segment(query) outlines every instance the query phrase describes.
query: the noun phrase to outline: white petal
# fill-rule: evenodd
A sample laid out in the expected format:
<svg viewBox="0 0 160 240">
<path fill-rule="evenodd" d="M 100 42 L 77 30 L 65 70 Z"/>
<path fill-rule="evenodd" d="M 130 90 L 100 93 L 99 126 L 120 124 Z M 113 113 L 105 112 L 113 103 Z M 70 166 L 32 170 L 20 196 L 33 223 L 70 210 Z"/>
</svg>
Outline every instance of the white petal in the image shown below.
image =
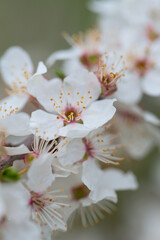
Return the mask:
<svg viewBox="0 0 160 240">
<path fill-rule="evenodd" d="M 101 87 L 99 82 L 97 78 L 94 73 L 90 72 L 89 72 L 85 69 L 81 69 L 83 70 L 78 70 L 71 74 L 67 77 L 64 80 L 64 88 L 67 96 L 68 102 L 74 106 L 76 106 L 78 101 L 80 102 L 82 97 L 84 98 L 83 100 L 83 104 L 80 103 L 80 107 L 82 106 L 86 106 L 90 104 L 96 100 L 99 96 L 101 92 Z M 70 95 L 67 95 L 68 92 L 70 92 Z"/>
<path fill-rule="evenodd" d="M 134 190 L 138 188 L 138 184 L 136 178 L 132 172 L 129 172 L 125 173 L 122 171 L 118 169 L 107 169 L 104 174 L 103 181 L 105 181 L 108 185 L 111 188 L 115 190 Z"/>
<path fill-rule="evenodd" d="M 83 124 L 75 123 L 71 124 L 73 123 L 69 124 L 63 127 L 59 130 L 59 136 L 62 136 L 72 138 L 82 138 L 86 136 L 90 131 L 90 129 L 86 128 Z"/>
<path fill-rule="evenodd" d="M 19 183 L 13 183 L 6 186 L 3 186 L 2 191 L 2 195 L 4 202 L 6 206 L 6 217 L 9 217 L 10 220 L 16 222 L 14 223 L 19 223 L 29 217 L 30 213 L 28 205 L 28 196 L 22 184 L 18 182 Z"/>
<path fill-rule="evenodd" d="M 124 80 L 121 80 L 118 85 L 118 89 L 114 96 L 118 99 L 117 100 L 123 103 L 130 104 L 134 104 L 140 101 L 140 100 L 142 96 L 142 92 L 141 88 L 140 81 L 136 76 L 128 75 L 126 75 Z"/>
<path fill-rule="evenodd" d="M 37 110 L 37 111 L 32 112 L 30 123 L 30 127 L 31 127 L 33 133 L 38 135 L 47 140 L 51 140 L 55 138 L 58 134 L 59 130 L 63 125 L 63 121 L 61 119 L 57 119 L 57 115 L 47 113 L 47 112 L 41 110 Z"/>
<path fill-rule="evenodd" d="M 107 199 L 111 201 L 116 202 L 117 202 L 117 196 L 115 192 L 112 188 L 108 187 L 108 184 L 102 180 L 103 176 L 103 172 L 98 166 L 93 159 L 90 158 L 83 163 L 82 180 L 83 182 L 91 191 L 89 195 L 90 199 L 91 199 L 95 202 L 102 201 L 100 200 Z"/>
<path fill-rule="evenodd" d="M 24 160 L 14 160 L 13 165 L 13 167 L 17 169 L 19 171 L 24 170 L 22 169 L 26 168 L 26 166 L 24 162 Z"/>
<path fill-rule="evenodd" d="M 52 161 L 53 170 L 54 168 L 54 173 L 55 177 L 68 177 L 71 173 L 78 174 L 79 167 L 78 164 L 74 165 L 73 163 L 73 165 L 69 165 L 65 166 L 61 165 L 59 161 L 55 158 L 53 162 Z"/>
<path fill-rule="evenodd" d="M 62 68 L 64 72 L 67 76 L 75 71 L 86 69 L 84 65 L 79 61 L 79 58 L 74 58 L 64 61 Z"/>
<path fill-rule="evenodd" d="M 59 111 L 59 108 L 56 108 L 56 106 L 60 106 L 62 107 L 67 104 L 66 103 L 64 94 L 61 96 L 60 93 L 63 92 L 62 89 L 62 83 L 60 79 L 54 79 L 49 81 L 44 78 L 43 76 L 39 75 L 34 77 L 29 81 L 27 85 L 28 92 L 38 100 L 39 102 L 47 111 L 52 112 L 56 111 L 58 109 Z M 62 99 L 63 103 L 59 102 L 61 101 L 60 96 L 62 97 Z M 53 98 L 53 101 L 51 101 L 51 98 Z M 55 104 L 55 108 L 53 105 L 53 104 Z"/>
<path fill-rule="evenodd" d="M 43 62 L 40 61 L 38 64 L 38 66 L 36 72 L 33 76 L 33 77 L 39 75 L 41 75 L 47 72 L 47 69 Z"/>
<path fill-rule="evenodd" d="M 153 147 L 154 144 L 153 139 L 150 135 L 149 136 L 148 129 L 146 132 L 146 128 L 142 128 L 138 126 L 138 128 L 136 131 L 136 127 L 135 127 L 127 133 L 128 135 L 125 133 L 122 139 L 122 142 L 125 146 L 126 151 L 128 152 L 130 156 L 137 160 L 139 160 L 145 157 L 150 151 Z"/>
<path fill-rule="evenodd" d="M 0 61 L 0 68 L 3 80 L 8 84 L 8 85 L 13 86 L 13 82 L 17 82 L 20 81 L 26 83 L 26 80 L 24 72 L 26 72 L 29 78 L 32 75 L 33 71 L 33 65 L 30 57 L 26 51 L 21 48 L 17 46 L 16 46 L 8 49 L 2 57 Z"/>
<path fill-rule="evenodd" d="M 11 136 L 6 137 L 5 142 L 7 144 L 12 144 L 10 145 L 14 146 L 18 145 L 22 143 L 26 140 L 27 140 L 28 136 L 13 136 L 9 135 Z"/>
<path fill-rule="evenodd" d="M 28 114 L 21 112 L 22 113 L 17 113 L 10 116 L 6 118 L 1 120 L 0 123 L 6 131 L 6 134 L 9 135 L 19 136 L 23 136 L 31 134 L 31 133 L 29 125 L 30 118 Z"/>
<path fill-rule="evenodd" d="M 86 127 L 89 129 L 95 129 L 103 125 L 109 121 L 110 120 L 111 120 L 116 111 L 116 109 L 113 105 L 113 103 L 117 100 L 113 99 L 106 99 L 104 100 L 96 101 L 89 106 L 83 114 L 82 117 L 83 122 L 85 127 Z"/>
<path fill-rule="evenodd" d="M 18 240 L 40 240 L 41 238 L 40 230 L 36 224 L 32 221 L 28 219 L 26 219 L 19 224 L 17 224 L 12 221 L 9 222 L 6 231 L 4 227 L 3 238 L 5 240 L 15 239 Z"/>
<path fill-rule="evenodd" d="M 46 59 L 46 64 L 49 68 L 50 67 L 58 60 L 64 60 L 72 58 L 77 56 L 81 53 L 79 53 L 79 49 L 77 48 L 73 48 L 66 50 L 62 50 L 55 52 L 49 56 L 47 60 Z"/>
<path fill-rule="evenodd" d="M 89 2 L 88 6 L 90 10 L 97 13 L 107 15 L 105 14 L 109 15 L 108 14 L 112 15 L 119 14 L 119 9 L 118 7 L 120 3 L 119 2 L 105 1 L 94 1 L 90 3 Z"/>
<path fill-rule="evenodd" d="M 160 71 L 151 71 L 144 79 L 142 83 L 142 87 L 144 92 L 145 93 L 151 96 L 160 96 Z"/>
<path fill-rule="evenodd" d="M 145 120 L 148 122 L 158 126 L 160 125 L 160 119 L 158 118 L 153 114 L 149 112 L 145 111 L 143 114 Z"/>
<path fill-rule="evenodd" d="M 26 96 L 24 95 L 23 97 L 15 95 L 10 95 L 12 96 L 9 96 L 5 98 L 2 100 L 0 100 L 0 106 L 2 106 L 2 109 L 0 112 L 0 118 L 1 118 L 3 114 L 4 116 L 4 112 L 3 110 L 6 109 L 7 109 L 7 113 L 11 114 L 10 113 L 11 111 L 17 109 L 16 111 L 19 111 L 24 107 L 28 100 L 28 96 Z"/>
<path fill-rule="evenodd" d="M 100 180 L 102 175 L 102 171 L 95 162 L 94 159 L 91 158 L 87 159 L 87 160 L 83 162 L 82 179 L 83 183 L 91 190 L 92 190 L 96 189 L 96 185 L 99 184 L 99 180 Z"/>
<path fill-rule="evenodd" d="M 75 139 L 71 140 L 67 140 L 70 141 L 63 147 L 59 149 L 58 155 L 58 159 L 60 163 L 64 166 L 72 164 L 81 160 L 83 157 L 85 153 L 85 147 L 83 142 L 82 139 Z"/>
<path fill-rule="evenodd" d="M 52 162 L 52 156 L 49 154 L 43 154 L 34 160 L 27 174 L 28 178 L 27 184 L 31 190 L 38 192 L 42 192 L 46 190 L 47 188 L 47 187 L 51 186 L 51 185 L 55 178 L 52 172 L 52 166 L 51 168 Z"/>
<path fill-rule="evenodd" d="M 8 155 L 10 156 L 19 155 L 23 154 L 30 153 L 30 150 L 23 144 L 17 147 L 5 147 L 6 150 Z"/>
<path fill-rule="evenodd" d="M 120 135 L 120 139 L 122 143 L 126 146 L 125 148 L 127 152 L 128 152 L 130 156 L 138 160 L 139 160 L 148 154 L 152 147 L 153 147 L 155 139 L 157 139 L 155 136 L 155 131 L 150 131 L 153 126 L 150 124 L 146 123 L 143 119 L 144 118 L 148 121 L 153 121 L 153 117 L 151 120 L 151 118 L 147 120 L 144 112 L 136 106 L 130 106 L 120 105 L 118 106 L 119 110 L 118 113 L 114 119 L 116 121 L 115 123 L 119 130 L 121 134 Z M 128 123 L 128 120 L 127 115 L 123 117 L 123 113 L 121 116 L 121 111 L 125 113 L 129 113 L 128 117 L 130 114 L 134 116 L 136 121 L 132 121 L 133 124 L 130 124 L 130 120 Z M 154 124 L 158 123 L 156 119 L 154 119 Z M 158 136 L 159 134 L 160 133 L 156 131 Z M 153 127 L 152 130 L 154 130 Z"/>
<path fill-rule="evenodd" d="M 105 186 L 101 187 L 103 186 L 98 186 L 95 190 L 90 192 L 89 196 L 95 203 L 104 199 L 106 199 L 115 203 L 117 203 L 117 196 L 116 192 L 112 189 L 111 189 L 108 187 Z"/>
</svg>

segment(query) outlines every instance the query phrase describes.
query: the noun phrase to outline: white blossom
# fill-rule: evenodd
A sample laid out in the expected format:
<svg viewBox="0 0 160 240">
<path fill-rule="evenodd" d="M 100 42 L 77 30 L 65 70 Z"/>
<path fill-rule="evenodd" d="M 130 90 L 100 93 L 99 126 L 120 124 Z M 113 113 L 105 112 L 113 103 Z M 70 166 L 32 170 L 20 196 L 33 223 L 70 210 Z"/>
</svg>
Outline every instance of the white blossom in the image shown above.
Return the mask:
<svg viewBox="0 0 160 240">
<path fill-rule="evenodd" d="M 42 78 L 37 77 L 33 79 L 30 83 L 28 88 L 32 95 L 35 96 L 44 108 L 51 113 L 48 113 L 42 110 L 38 110 L 32 113 L 31 120 L 31 127 L 34 133 L 39 134 L 40 137 L 50 140 L 59 136 L 65 136 L 73 138 L 82 137 L 88 134 L 92 130 L 97 128 L 103 125 L 112 118 L 115 112 L 115 109 L 113 105 L 115 99 L 111 100 L 111 99 L 96 101 L 100 94 L 101 89 L 98 81 L 95 75 L 91 73 L 86 70 L 77 71 L 65 78 L 62 84 L 61 79 L 54 79 L 49 82 Z"/>
<path fill-rule="evenodd" d="M 2 76 L 2 78 L 6 84 L 9 88 L 8 92 L 9 96 L 5 100 L 6 102 L 10 101 L 8 102 L 16 103 L 16 106 L 19 110 L 22 109 L 31 96 L 28 93 L 27 89 L 27 85 L 28 81 L 32 78 L 33 74 L 33 64 L 31 59 L 27 52 L 20 47 L 16 46 L 15 46 L 8 49 L 1 58 L 0 61 L 0 69 Z M 39 64 L 36 72 L 34 76 L 43 74 L 46 72 L 46 68 L 42 62 L 39 62 Z"/>
</svg>

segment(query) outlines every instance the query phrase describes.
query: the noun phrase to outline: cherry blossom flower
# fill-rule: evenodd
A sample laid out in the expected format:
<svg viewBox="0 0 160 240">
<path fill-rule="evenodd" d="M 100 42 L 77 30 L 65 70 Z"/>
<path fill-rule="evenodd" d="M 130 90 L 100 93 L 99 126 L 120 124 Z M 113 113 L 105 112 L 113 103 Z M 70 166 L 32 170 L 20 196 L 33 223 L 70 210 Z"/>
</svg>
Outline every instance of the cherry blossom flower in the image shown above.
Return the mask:
<svg viewBox="0 0 160 240">
<path fill-rule="evenodd" d="M 40 191 L 44 191 L 49 187 L 50 187 L 57 177 L 66 177 L 70 175 L 72 173 L 77 173 L 77 166 L 75 165 L 61 165 L 58 159 L 58 155 L 61 151 L 65 145 L 66 140 L 62 141 L 58 144 L 57 140 L 47 141 L 45 140 L 35 136 L 34 138 L 33 147 L 32 145 L 33 150 L 31 152 L 26 146 L 22 145 L 21 146 L 16 148 L 16 153 L 17 155 L 21 154 L 25 154 L 22 160 L 18 160 L 14 161 L 13 166 L 17 169 L 18 169 L 20 174 L 22 175 L 26 173 L 26 185 L 30 187 L 33 190 L 38 192 Z M 11 150 L 13 151 L 11 147 Z"/>
<path fill-rule="evenodd" d="M 47 190 L 43 192 L 35 192 L 31 190 L 28 189 L 29 205 L 31 209 L 31 213 L 33 221 L 38 225 L 41 227 L 41 233 L 43 236 L 43 229 L 47 229 L 49 228 L 51 232 L 55 232 L 58 228 L 64 231 L 67 229 L 67 225 L 65 221 L 63 216 L 64 214 L 64 209 L 68 207 L 69 209 L 69 204 L 65 203 L 65 201 L 64 200 L 69 198 L 70 197 L 64 194 L 63 195 L 63 190 L 57 190 L 51 191 Z"/>
<path fill-rule="evenodd" d="M 18 183 L 19 184 L 8 184 L 0 185 L 0 238 L 5 240 L 9 240 L 12 238 L 19 240 L 23 239 L 27 240 L 31 240 L 33 239 L 38 240 L 40 237 L 39 231 L 35 224 L 30 220 L 30 211 L 24 190 L 22 185 Z"/>
<path fill-rule="evenodd" d="M 59 152 L 58 153 L 58 158 L 60 163 L 65 166 L 69 164 L 80 163 L 84 164 L 83 163 L 89 159 L 92 159 L 99 162 L 100 163 L 105 163 L 108 165 L 110 164 L 119 165 L 119 161 L 124 160 L 124 158 L 117 155 L 116 154 L 119 149 L 123 147 L 123 145 L 118 143 L 117 139 L 117 135 L 115 134 L 110 133 L 108 129 L 109 129 L 110 125 L 108 124 L 103 127 L 98 128 L 98 129 L 91 132 L 85 137 L 82 139 L 70 139 L 63 150 Z"/>
<path fill-rule="evenodd" d="M 92 130 L 97 128 L 103 125 L 112 118 L 115 112 L 115 109 L 113 105 L 115 99 L 108 99 L 96 101 L 100 94 L 101 89 L 98 80 L 94 74 L 89 72 L 86 69 L 81 71 L 77 71 L 65 78 L 63 82 L 59 79 L 55 79 L 48 81 L 42 78 L 36 77 L 29 83 L 28 88 L 29 92 L 35 97 L 45 109 L 52 113 L 48 113 L 42 110 L 38 110 L 32 113 L 31 120 L 31 127 L 34 133 L 47 140 L 50 140 L 59 136 L 65 136 L 73 138 L 82 137 L 86 135 Z"/>
<path fill-rule="evenodd" d="M 29 98 L 33 98 L 28 94 L 27 88 L 27 84 L 32 77 L 33 76 L 40 75 L 45 73 L 46 72 L 46 68 L 42 62 L 39 62 L 37 70 L 35 74 L 33 75 L 33 65 L 30 57 L 26 51 L 19 47 L 15 46 L 8 49 L 1 58 L 0 61 L 0 69 L 2 77 L 2 78 L 9 88 L 7 91 L 9 95 L 10 96 L 5 99 L 6 102 L 10 102 L 15 103 L 19 110 L 23 108 L 26 103 L 29 99 Z"/>
<path fill-rule="evenodd" d="M 58 60 L 72 60 L 68 62 L 67 68 L 68 67 L 67 73 L 71 73 L 71 71 L 73 71 L 85 68 L 89 70 L 93 69 L 98 64 L 98 60 L 101 56 L 105 50 L 105 45 L 102 41 L 101 37 L 101 33 L 98 30 L 94 29 L 89 31 L 86 34 L 80 33 L 77 36 L 75 35 L 72 37 L 66 34 L 64 36 L 66 40 L 71 46 L 72 48 L 68 50 L 61 50 L 54 53 L 49 56 L 46 62 L 47 66 L 51 66 Z"/>
<path fill-rule="evenodd" d="M 114 205 L 110 202 L 116 203 L 117 199 L 116 190 L 122 190 L 131 189 L 133 190 L 137 188 L 137 181 L 132 173 L 128 173 L 124 174 L 122 171 L 114 169 L 108 169 L 104 171 L 99 169 L 99 168 L 93 159 L 89 159 L 89 160 L 85 162 L 82 174 L 76 175 L 72 175 L 67 178 L 65 182 L 64 189 L 68 190 L 71 196 L 71 206 L 70 210 L 67 214 L 68 219 L 70 215 L 73 214 L 69 220 L 73 221 L 73 217 L 76 211 L 79 213 L 82 221 L 82 224 L 85 228 L 88 224 L 92 225 L 96 223 L 104 217 L 104 212 L 110 213 Z M 56 185 L 61 186 L 62 182 L 57 179 Z"/>
<path fill-rule="evenodd" d="M 146 112 L 136 106 L 130 106 L 119 104 L 117 112 L 117 114 L 113 120 L 114 124 L 113 125 L 117 130 L 120 134 L 120 139 L 121 143 L 125 145 L 125 150 L 129 155 L 135 159 L 141 159 L 149 153 L 152 148 L 156 145 L 159 146 L 159 137 L 160 135 L 158 127 L 160 123 L 159 119 L 154 115 L 149 112 Z"/>
</svg>

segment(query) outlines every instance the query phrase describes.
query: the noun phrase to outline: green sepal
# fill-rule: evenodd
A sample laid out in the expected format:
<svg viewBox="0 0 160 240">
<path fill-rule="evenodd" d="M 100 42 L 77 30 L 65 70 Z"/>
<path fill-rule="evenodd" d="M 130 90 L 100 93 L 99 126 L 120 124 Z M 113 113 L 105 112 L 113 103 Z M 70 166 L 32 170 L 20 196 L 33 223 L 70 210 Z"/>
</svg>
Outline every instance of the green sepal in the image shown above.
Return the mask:
<svg viewBox="0 0 160 240">
<path fill-rule="evenodd" d="M 56 76 L 63 80 L 66 76 L 65 75 L 60 69 L 54 69 L 54 74 L 55 72 Z"/>
<path fill-rule="evenodd" d="M 19 180 L 20 180 L 20 176 L 18 172 L 15 168 L 11 167 L 8 167 L 4 168 L 0 174 L 0 181 L 5 182 L 15 182 Z"/>
</svg>

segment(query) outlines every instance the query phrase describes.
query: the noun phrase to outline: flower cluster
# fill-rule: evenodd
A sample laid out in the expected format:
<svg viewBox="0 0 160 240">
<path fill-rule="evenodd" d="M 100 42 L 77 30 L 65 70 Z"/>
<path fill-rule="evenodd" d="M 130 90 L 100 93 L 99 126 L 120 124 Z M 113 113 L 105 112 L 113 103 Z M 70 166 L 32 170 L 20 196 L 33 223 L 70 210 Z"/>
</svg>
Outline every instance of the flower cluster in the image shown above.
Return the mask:
<svg viewBox="0 0 160 240">
<path fill-rule="evenodd" d="M 160 81 L 159 77 L 160 67 L 158 59 L 159 55 L 160 38 L 159 19 L 160 8 L 157 1 L 147 1 L 141 0 L 137 2 L 125 0 L 116 2 L 93 2 L 89 7 L 99 15 L 100 30 L 93 29 L 84 34 L 80 33 L 71 37 L 65 33 L 64 37 L 72 47 L 68 50 L 61 50 L 50 55 L 45 64 L 39 61 L 37 69 L 33 71 L 33 63 L 27 52 L 20 47 L 15 46 L 8 49 L 0 59 L 0 70 L 2 78 L 6 85 L 8 96 L 0 101 L 0 239 L 6 240 L 15 239 L 19 240 L 23 239 L 28 240 L 50 239 L 55 231 L 65 231 L 72 227 L 76 216 L 79 216 L 83 226 L 93 225 L 113 210 L 117 201 L 117 191 L 124 190 L 135 190 L 139 186 L 133 172 L 121 170 L 121 163 L 124 159 L 123 154 L 134 159 L 142 159 L 156 145 L 158 145 L 160 136 L 158 127 L 160 122 L 156 116 L 139 107 L 144 93 L 154 97 L 160 95 Z M 62 70 L 55 70 L 55 74 L 52 79 L 48 79 L 47 72 L 58 60 L 63 61 Z M 34 104 L 30 113 L 24 112 L 25 106 L 31 103 Z M 135 18 L 135 12 L 142 11 L 142 7 L 144 11 Z"/>
</svg>

